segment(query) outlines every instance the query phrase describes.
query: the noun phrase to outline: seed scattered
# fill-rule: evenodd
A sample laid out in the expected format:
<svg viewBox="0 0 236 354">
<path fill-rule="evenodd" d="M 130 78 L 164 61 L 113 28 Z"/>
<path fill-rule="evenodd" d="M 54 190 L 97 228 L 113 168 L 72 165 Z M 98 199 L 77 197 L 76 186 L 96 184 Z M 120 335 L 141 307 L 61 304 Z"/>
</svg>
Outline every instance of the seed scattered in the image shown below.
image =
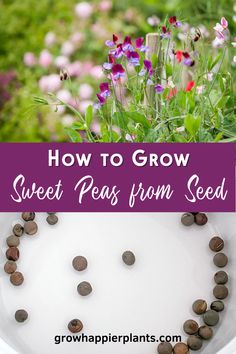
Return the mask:
<svg viewBox="0 0 236 354">
<path fill-rule="evenodd" d="M 6 253 L 6 257 L 8 260 L 17 261 L 19 259 L 20 253 L 18 248 L 16 247 L 11 247 L 7 249 Z"/>
<path fill-rule="evenodd" d="M 224 310 L 224 303 L 221 301 L 220 300 L 212 302 L 210 308 L 215 311 L 218 312 L 220 312 Z"/>
<path fill-rule="evenodd" d="M 83 326 L 82 322 L 78 319 L 74 319 L 70 321 L 68 325 L 68 328 L 71 333 L 76 333 L 80 332 L 83 328 Z"/>
<path fill-rule="evenodd" d="M 19 286 L 24 282 L 24 278 L 22 273 L 20 272 L 15 272 L 13 273 L 12 273 L 10 277 L 10 281 L 13 285 L 18 286 Z"/>
<path fill-rule="evenodd" d="M 77 289 L 78 293 L 82 296 L 88 296 L 92 291 L 92 287 L 90 283 L 85 281 L 83 282 L 82 282 L 78 285 Z"/>
<path fill-rule="evenodd" d="M 219 321 L 219 315 L 216 311 L 212 310 L 208 310 L 203 316 L 204 323 L 209 326 L 215 326 Z"/>
<path fill-rule="evenodd" d="M 123 261 L 126 265 L 130 266 L 134 264 L 135 262 L 135 256 L 133 252 L 129 251 L 125 251 L 122 256 Z"/>
<path fill-rule="evenodd" d="M 194 224 L 194 215 L 191 213 L 184 213 L 181 218 L 181 221 L 184 226 L 190 226 Z"/>
<path fill-rule="evenodd" d="M 7 236 L 6 242 L 9 247 L 15 247 L 19 246 L 20 242 L 20 241 L 19 237 L 15 236 L 16 235 L 12 235 L 8 237 Z"/>
<path fill-rule="evenodd" d="M 183 326 L 184 332 L 190 335 L 196 334 L 198 331 L 199 327 L 197 322 L 193 320 L 187 320 L 184 324 Z"/>
<path fill-rule="evenodd" d="M 207 304 L 205 300 L 204 300 L 198 299 L 200 300 L 197 300 L 193 303 L 192 308 L 195 313 L 199 315 L 200 315 L 206 312 L 207 308 Z"/>
<path fill-rule="evenodd" d="M 192 336 L 189 336 L 187 340 L 187 345 L 188 343 L 189 348 L 195 351 L 200 350 L 203 344 L 202 339 L 195 335 L 190 335 Z"/>
<path fill-rule="evenodd" d="M 22 215 L 22 219 L 25 221 L 33 221 L 35 218 L 35 212 L 23 212 Z"/>
<path fill-rule="evenodd" d="M 224 240 L 219 237 L 216 236 L 214 237 L 210 240 L 209 245 L 210 249 L 214 252 L 218 252 L 222 250 L 223 250 L 224 246 Z"/>
<path fill-rule="evenodd" d="M 223 253 L 218 253 L 214 256 L 213 260 L 214 264 L 218 267 L 225 267 L 227 265 L 228 261 L 228 257 Z"/>
<path fill-rule="evenodd" d="M 25 310 L 21 309 L 19 310 L 17 310 L 15 314 L 15 318 L 17 322 L 21 323 L 25 322 L 28 318 L 28 314 Z"/>
<path fill-rule="evenodd" d="M 187 354 L 189 353 L 189 349 L 187 345 L 184 343 L 180 343 L 182 342 L 178 343 L 174 346 L 173 350 L 173 354 Z"/>
<path fill-rule="evenodd" d="M 57 215 L 56 215 L 53 213 L 52 213 L 49 215 L 48 216 L 46 220 L 49 225 L 54 225 L 58 222 L 58 218 Z"/>
<path fill-rule="evenodd" d="M 171 344 L 167 342 L 162 342 L 164 343 L 160 343 L 158 346 L 157 350 L 158 354 L 172 354 L 173 350 L 173 348 Z"/>
<path fill-rule="evenodd" d="M 201 213 L 197 213 L 195 216 L 195 223 L 200 226 L 201 226 L 205 225 L 208 221 L 208 219 L 206 215 L 207 214 Z"/>
<path fill-rule="evenodd" d="M 201 326 L 199 329 L 199 335 L 202 339 L 207 340 L 211 339 L 213 335 L 213 331 L 211 327 L 204 325 L 206 326 Z"/>
<path fill-rule="evenodd" d="M 11 274 L 15 272 L 17 268 L 17 265 L 15 261 L 9 260 L 5 263 L 4 267 L 4 271 L 8 274 Z"/>
<path fill-rule="evenodd" d="M 228 288 L 224 285 L 216 285 L 213 290 L 213 293 L 216 298 L 221 300 L 225 299 L 228 295 Z"/>
<path fill-rule="evenodd" d="M 31 235 L 33 235 L 37 233 L 38 229 L 38 228 L 37 224 L 33 221 L 29 221 L 25 222 L 24 228 L 26 233 L 26 234 Z"/>
<path fill-rule="evenodd" d="M 85 257 L 81 256 L 77 256 L 73 259 L 72 264 L 74 269 L 78 271 L 82 271 L 86 269 L 88 265 L 87 259 Z"/>
</svg>

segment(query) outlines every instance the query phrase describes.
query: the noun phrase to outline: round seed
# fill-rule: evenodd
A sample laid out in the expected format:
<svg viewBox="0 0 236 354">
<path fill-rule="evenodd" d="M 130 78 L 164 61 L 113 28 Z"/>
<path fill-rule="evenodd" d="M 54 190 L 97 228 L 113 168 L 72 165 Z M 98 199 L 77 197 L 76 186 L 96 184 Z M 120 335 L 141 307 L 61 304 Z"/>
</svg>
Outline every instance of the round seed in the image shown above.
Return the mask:
<svg viewBox="0 0 236 354">
<path fill-rule="evenodd" d="M 209 245 L 210 249 L 215 252 L 219 252 L 219 251 L 223 250 L 224 246 L 224 240 L 219 237 L 215 236 L 217 237 L 214 237 L 210 240 Z"/>
<path fill-rule="evenodd" d="M 201 326 L 199 329 L 199 334 L 202 339 L 207 340 L 211 339 L 213 335 L 213 331 L 211 327 L 207 326 Z"/>
<path fill-rule="evenodd" d="M 200 350 L 203 344 L 202 339 L 194 335 L 192 335 L 188 337 L 187 342 L 188 345 L 190 349 L 195 351 Z"/>
<path fill-rule="evenodd" d="M 81 256 L 78 256 L 74 258 L 72 262 L 73 268 L 78 271 L 82 271 L 86 269 L 88 265 L 87 259 L 85 257 Z"/>
<path fill-rule="evenodd" d="M 6 257 L 8 260 L 17 261 L 19 259 L 20 253 L 18 248 L 16 247 L 11 247 L 7 249 L 6 253 Z"/>
<path fill-rule="evenodd" d="M 203 316 L 204 323 L 209 326 L 215 326 L 219 321 L 219 315 L 216 311 L 212 310 L 208 310 Z"/>
<path fill-rule="evenodd" d="M 23 283 L 24 279 L 23 274 L 19 272 L 15 272 L 11 274 L 10 279 L 11 283 L 16 286 L 20 286 Z"/>
<path fill-rule="evenodd" d="M 228 281 L 228 277 L 227 273 L 223 271 L 220 271 L 216 273 L 214 277 L 214 279 L 217 285 L 218 284 L 226 284 Z"/>
<path fill-rule="evenodd" d="M 219 267 L 225 267 L 227 265 L 228 261 L 228 257 L 223 253 L 218 253 L 214 256 L 213 260 L 214 264 Z"/>
<path fill-rule="evenodd" d="M 173 351 L 174 354 L 188 354 L 189 352 L 188 346 L 184 343 L 180 343 L 182 342 L 178 343 L 174 346 Z"/>
<path fill-rule="evenodd" d="M 23 235 L 24 231 L 24 229 L 22 225 L 20 224 L 16 224 L 15 226 L 14 224 L 13 230 L 13 234 L 18 237 L 21 237 Z"/>
<path fill-rule="evenodd" d="M 205 300 L 204 300 L 198 299 L 200 300 L 197 300 L 193 303 L 192 308 L 195 313 L 199 315 L 200 315 L 206 312 L 207 308 L 207 304 Z"/>
<path fill-rule="evenodd" d="M 188 320 L 184 323 L 183 328 L 185 332 L 186 333 L 190 335 L 196 334 L 198 331 L 199 327 L 197 322 L 193 320 Z"/>
<path fill-rule="evenodd" d="M 207 216 L 205 215 L 207 214 L 201 213 L 197 213 L 195 216 L 195 223 L 200 226 L 202 226 L 206 224 L 208 220 Z"/>
<path fill-rule="evenodd" d="M 15 247 L 19 246 L 20 242 L 20 241 L 19 237 L 15 236 L 16 235 L 12 235 L 8 237 L 7 236 L 6 242 L 9 247 Z"/>
<path fill-rule="evenodd" d="M 15 272 L 17 268 L 17 264 L 13 261 L 12 260 L 8 260 L 5 264 L 4 266 L 4 270 L 7 274 L 11 274 Z"/>
<path fill-rule="evenodd" d="M 171 344 L 167 342 L 162 342 L 164 343 L 160 343 L 158 346 L 157 350 L 158 354 L 172 354 L 173 350 L 173 348 Z"/>
<path fill-rule="evenodd" d="M 21 309 L 19 310 L 17 310 L 15 314 L 15 318 L 17 322 L 21 323 L 25 322 L 28 318 L 28 314 L 25 310 Z"/>
<path fill-rule="evenodd" d="M 82 282 L 78 285 L 77 289 L 78 293 L 82 296 L 87 296 L 92 292 L 92 288 L 91 284 L 85 281 L 83 282 Z"/>
<path fill-rule="evenodd" d="M 123 261 L 125 264 L 130 266 L 134 264 L 135 262 L 135 256 L 133 252 L 129 251 L 125 251 L 122 256 Z"/>
<path fill-rule="evenodd" d="M 194 215 L 191 213 L 184 213 L 181 218 L 181 221 L 184 226 L 189 226 L 193 225 L 194 221 Z"/>
<path fill-rule="evenodd" d="M 22 215 L 22 219 L 26 221 L 33 221 L 35 218 L 35 212 L 23 212 Z"/>
<path fill-rule="evenodd" d="M 224 310 L 224 303 L 221 301 L 220 300 L 212 302 L 210 308 L 215 311 L 218 312 L 220 312 Z"/>
<path fill-rule="evenodd" d="M 33 235 L 37 233 L 38 229 L 38 228 L 37 224 L 33 221 L 27 221 L 24 226 L 24 227 L 26 234 L 31 235 Z"/>
<path fill-rule="evenodd" d="M 228 288 L 224 285 L 216 285 L 213 290 L 213 293 L 216 298 L 221 300 L 225 299 L 228 295 Z"/>
<path fill-rule="evenodd" d="M 52 214 L 48 216 L 46 220 L 49 225 L 55 225 L 58 221 L 58 217 L 54 214 Z"/>
<path fill-rule="evenodd" d="M 71 333 L 76 333 L 80 332 L 83 328 L 83 326 L 82 322 L 78 319 L 74 319 L 70 321 L 68 325 L 68 328 Z"/>
</svg>

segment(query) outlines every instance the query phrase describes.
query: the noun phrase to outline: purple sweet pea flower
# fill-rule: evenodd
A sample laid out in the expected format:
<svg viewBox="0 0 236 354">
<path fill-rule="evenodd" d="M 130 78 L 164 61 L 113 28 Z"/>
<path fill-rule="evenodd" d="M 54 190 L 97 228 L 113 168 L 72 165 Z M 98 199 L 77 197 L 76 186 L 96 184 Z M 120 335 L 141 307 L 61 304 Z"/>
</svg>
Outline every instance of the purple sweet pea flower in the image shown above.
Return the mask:
<svg viewBox="0 0 236 354">
<path fill-rule="evenodd" d="M 110 40 L 106 40 L 105 45 L 110 48 L 114 48 L 115 44 L 114 42 Z"/>
<path fill-rule="evenodd" d="M 100 95 L 105 98 L 109 97 L 110 95 L 110 91 L 108 82 L 104 82 L 100 84 L 100 91 L 101 91 Z"/>
<path fill-rule="evenodd" d="M 151 61 L 147 60 L 145 60 L 143 61 L 144 65 L 145 68 L 151 77 L 153 74 L 153 70 Z"/>
<path fill-rule="evenodd" d="M 140 37 L 139 39 L 138 37 L 135 41 L 135 47 L 138 49 L 142 52 L 147 52 L 149 49 L 149 47 L 144 45 L 144 38 Z"/>
<path fill-rule="evenodd" d="M 190 57 L 185 59 L 184 58 L 183 64 L 187 66 L 192 66 L 193 62 L 193 61 Z"/>
<path fill-rule="evenodd" d="M 163 92 L 164 91 L 164 87 L 162 85 L 158 84 L 156 85 L 155 86 L 155 90 L 157 94 L 158 92 L 158 94 Z"/>
<path fill-rule="evenodd" d="M 122 66 L 121 64 L 114 64 L 112 68 L 112 75 L 114 79 L 115 80 L 119 80 L 120 78 L 125 76 L 125 70 Z"/>
<path fill-rule="evenodd" d="M 103 64 L 103 69 L 108 70 L 108 71 L 112 69 L 112 63 L 109 63 L 107 62 Z"/>
<path fill-rule="evenodd" d="M 176 27 L 179 28 L 183 26 L 183 25 L 181 21 L 177 21 L 176 23 Z"/>
<path fill-rule="evenodd" d="M 110 53 L 113 57 L 117 59 L 121 58 L 124 54 L 123 50 L 122 45 L 118 45 L 116 49 L 111 50 Z"/>
<path fill-rule="evenodd" d="M 140 61 L 140 57 L 138 53 L 136 52 L 130 51 L 132 52 L 128 51 L 127 53 L 127 57 L 129 61 L 129 63 L 135 66 L 139 66 L 140 64 L 139 59 Z"/>
<path fill-rule="evenodd" d="M 101 94 L 99 94 L 98 92 L 97 97 L 99 101 L 99 103 L 101 106 L 105 104 L 106 102 L 105 96 L 104 98 Z"/>
<path fill-rule="evenodd" d="M 167 31 L 166 27 L 164 26 L 162 26 L 162 32 L 160 36 L 162 40 L 163 38 L 166 39 L 167 38 L 168 40 L 171 36 L 171 31 Z"/>
<path fill-rule="evenodd" d="M 122 45 L 123 52 L 124 51 L 132 51 L 134 50 L 132 45 L 132 41 L 130 36 L 126 36 Z"/>
</svg>

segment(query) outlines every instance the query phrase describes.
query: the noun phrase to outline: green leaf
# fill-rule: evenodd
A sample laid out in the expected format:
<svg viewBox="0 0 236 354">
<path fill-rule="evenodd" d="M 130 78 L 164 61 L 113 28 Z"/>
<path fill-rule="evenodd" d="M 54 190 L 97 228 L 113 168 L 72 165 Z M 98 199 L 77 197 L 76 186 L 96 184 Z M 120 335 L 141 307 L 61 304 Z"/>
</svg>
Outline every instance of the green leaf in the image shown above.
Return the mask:
<svg viewBox="0 0 236 354">
<path fill-rule="evenodd" d="M 165 67 L 166 69 L 166 76 L 168 77 L 172 76 L 173 72 L 173 68 L 171 64 L 167 63 Z"/>
<path fill-rule="evenodd" d="M 216 105 L 217 108 L 221 109 L 225 107 L 227 103 L 230 98 L 230 96 L 224 96 L 220 98 Z"/>
<path fill-rule="evenodd" d="M 219 132 L 214 139 L 214 142 L 218 142 L 222 139 L 223 135 L 223 133 L 221 132 Z"/>
<path fill-rule="evenodd" d="M 78 122 L 80 121 L 73 123 L 71 127 L 73 130 L 82 130 L 82 131 L 86 130 L 86 127 L 84 123 L 82 122 Z"/>
<path fill-rule="evenodd" d="M 71 128 L 65 128 L 65 130 L 72 142 L 82 142 L 82 139 L 79 133 L 75 130 Z"/>
<path fill-rule="evenodd" d="M 125 112 L 126 117 L 132 120 L 137 123 L 141 124 L 144 128 L 148 128 L 152 125 L 151 124 L 147 118 L 142 114 L 137 112 Z"/>
<path fill-rule="evenodd" d="M 193 136 L 195 136 L 198 131 L 200 127 L 201 120 L 200 116 L 194 116 L 190 114 L 189 114 L 185 117 L 184 122 L 184 124 L 187 131 Z"/>
<path fill-rule="evenodd" d="M 90 127 L 91 124 L 93 119 L 93 109 L 92 105 L 89 105 L 86 110 L 85 116 L 85 120 L 88 128 L 89 127 Z"/>
<path fill-rule="evenodd" d="M 128 119 L 126 115 L 126 112 L 115 112 L 112 117 L 112 119 L 113 123 L 119 127 L 123 130 L 125 130 L 127 126 L 128 122 Z"/>
<path fill-rule="evenodd" d="M 210 63 L 210 67 L 208 67 L 208 70 L 211 71 L 217 64 L 221 58 L 222 57 L 222 53 L 219 53 L 213 61 L 213 62 Z"/>
</svg>

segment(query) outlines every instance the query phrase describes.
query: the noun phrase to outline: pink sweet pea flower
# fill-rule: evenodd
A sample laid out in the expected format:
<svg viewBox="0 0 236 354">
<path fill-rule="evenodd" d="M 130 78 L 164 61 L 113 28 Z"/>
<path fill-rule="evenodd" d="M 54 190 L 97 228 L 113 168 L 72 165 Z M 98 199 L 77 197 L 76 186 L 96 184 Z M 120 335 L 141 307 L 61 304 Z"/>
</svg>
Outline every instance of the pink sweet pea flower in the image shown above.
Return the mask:
<svg viewBox="0 0 236 354">
<path fill-rule="evenodd" d="M 51 54 L 48 50 L 44 49 L 46 50 L 44 50 L 40 53 L 39 62 L 40 66 L 44 68 L 48 68 L 51 64 L 53 60 L 53 58 Z"/>
<path fill-rule="evenodd" d="M 160 37 L 165 39 L 168 38 L 168 40 L 171 36 L 171 31 L 167 31 L 167 30 L 166 26 L 162 26 L 162 32 L 160 36 Z"/>
<path fill-rule="evenodd" d="M 144 62 L 143 60 L 144 66 L 151 77 L 153 75 L 153 71 L 152 62 L 148 60 L 144 60 Z"/>
<path fill-rule="evenodd" d="M 178 22 L 176 16 L 173 16 L 169 18 L 169 23 L 174 26 L 177 27 L 181 27 L 182 25 L 182 24 L 179 20 Z"/>
<path fill-rule="evenodd" d="M 123 52 L 124 51 L 128 51 L 126 50 L 133 51 L 132 41 L 130 36 L 126 36 L 122 45 Z"/>
<path fill-rule="evenodd" d="M 106 101 L 105 97 L 104 97 L 100 94 L 98 92 L 97 97 L 99 101 L 99 104 L 102 105 L 103 105 L 107 102 Z"/>
<path fill-rule="evenodd" d="M 140 50 L 141 52 L 145 52 L 149 49 L 147 45 L 146 47 L 144 44 L 144 38 L 142 37 L 140 37 L 135 40 L 135 44 L 136 48 Z"/>
<path fill-rule="evenodd" d="M 34 53 L 28 52 L 24 54 L 24 58 L 23 60 L 25 65 L 29 67 L 31 67 L 35 65 L 36 65 L 37 61 L 36 57 L 35 57 Z"/>
<path fill-rule="evenodd" d="M 139 66 L 140 64 L 139 59 L 140 61 L 140 57 L 138 53 L 133 51 L 128 51 L 127 54 L 126 54 L 130 64 L 134 65 L 135 66 Z"/>
<path fill-rule="evenodd" d="M 104 82 L 100 84 L 100 88 L 101 94 L 102 97 L 106 98 L 110 96 L 110 92 L 109 85 L 107 82 Z"/>
</svg>

